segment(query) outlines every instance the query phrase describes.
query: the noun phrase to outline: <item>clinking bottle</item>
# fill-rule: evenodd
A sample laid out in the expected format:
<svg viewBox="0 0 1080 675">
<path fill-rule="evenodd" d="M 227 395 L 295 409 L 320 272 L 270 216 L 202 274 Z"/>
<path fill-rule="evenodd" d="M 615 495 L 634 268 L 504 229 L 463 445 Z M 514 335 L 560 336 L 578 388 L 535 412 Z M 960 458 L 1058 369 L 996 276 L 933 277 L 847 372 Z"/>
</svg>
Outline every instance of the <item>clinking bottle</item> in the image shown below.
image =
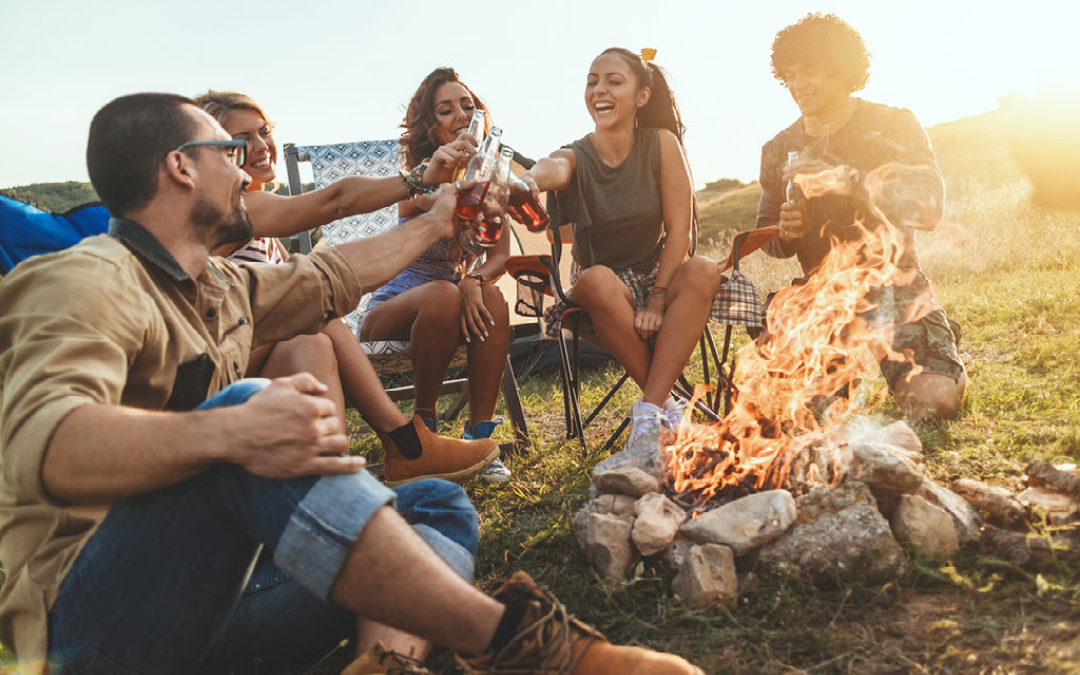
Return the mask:
<svg viewBox="0 0 1080 675">
<path fill-rule="evenodd" d="M 484 197 L 495 171 L 502 133 L 500 128 L 494 127 L 488 134 L 476 155 L 472 157 L 461 180 L 466 183 L 476 182 L 469 190 L 462 191 L 458 196 L 455 212 L 458 217 L 467 220 L 471 220 L 479 214 Z"/>
<path fill-rule="evenodd" d="M 475 138 L 478 142 L 482 142 L 486 118 L 486 114 L 484 110 L 478 108 L 474 110 L 473 115 L 466 133 Z M 467 162 L 459 162 L 453 174 L 452 181 L 459 181 L 463 179 L 467 168 Z"/>
</svg>

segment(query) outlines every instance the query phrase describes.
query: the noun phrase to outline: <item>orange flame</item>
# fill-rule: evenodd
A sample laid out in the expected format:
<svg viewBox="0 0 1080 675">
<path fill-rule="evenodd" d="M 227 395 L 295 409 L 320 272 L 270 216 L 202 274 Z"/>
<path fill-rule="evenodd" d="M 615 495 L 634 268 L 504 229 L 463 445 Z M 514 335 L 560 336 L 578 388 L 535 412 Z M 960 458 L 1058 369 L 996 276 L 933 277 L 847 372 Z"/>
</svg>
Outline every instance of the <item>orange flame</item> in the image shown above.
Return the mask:
<svg viewBox="0 0 1080 675">
<path fill-rule="evenodd" d="M 876 197 L 886 194 L 902 176 L 897 167 L 882 167 L 865 180 L 873 213 L 881 223 L 870 228 L 857 220 L 854 224 L 860 235 L 855 241 L 832 240 L 831 252 L 803 285 L 786 288 L 777 293 L 768 310 L 769 338 L 742 347 L 735 357 L 739 365 L 732 411 L 720 422 L 712 425 L 682 424 L 667 451 L 672 486 L 676 493 L 692 493 L 704 503 L 726 487 L 739 486 L 757 490 L 787 487 L 794 466 L 802 465 L 802 480 L 838 481 L 844 471 L 840 453 L 820 453 L 812 460 L 810 450 L 820 449 L 823 428 L 811 408 L 826 401 L 845 385 L 852 391 L 871 363 L 884 359 L 911 361 L 911 354 L 899 354 L 891 348 L 893 323 L 917 319 L 932 307 L 928 302 L 916 302 L 909 316 L 888 318 L 870 298 L 890 293 L 894 284 L 905 284 L 913 275 L 898 266 L 906 239 L 878 206 Z M 798 183 L 808 197 L 846 191 L 851 184 L 844 173 L 833 170 L 810 176 L 798 176 Z M 849 401 L 838 397 L 827 408 L 823 416 L 828 426 L 835 425 L 852 411 Z M 913 363 L 909 379 L 922 369 Z M 899 167 L 909 177 L 910 167 Z"/>
</svg>

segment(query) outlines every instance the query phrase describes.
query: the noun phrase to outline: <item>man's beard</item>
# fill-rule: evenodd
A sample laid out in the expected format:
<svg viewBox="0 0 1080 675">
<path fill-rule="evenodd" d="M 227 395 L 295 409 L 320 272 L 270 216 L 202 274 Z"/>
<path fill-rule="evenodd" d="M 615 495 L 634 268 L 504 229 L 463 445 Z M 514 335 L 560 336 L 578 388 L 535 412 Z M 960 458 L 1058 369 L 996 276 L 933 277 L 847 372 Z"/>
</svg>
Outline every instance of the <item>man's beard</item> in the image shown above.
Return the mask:
<svg viewBox="0 0 1080 675">
<path fill-rule="evenodd" d="M 211 237 L 209 242 L 211 250 L 226 244 L 245 243 L 252 238 L 253 229 L 249 219 L 247 207 L 241 199 L 229 214 L 227 212 L 201 194 L 192 208 L 191 219 L 202 235 Z"/>
</svg>

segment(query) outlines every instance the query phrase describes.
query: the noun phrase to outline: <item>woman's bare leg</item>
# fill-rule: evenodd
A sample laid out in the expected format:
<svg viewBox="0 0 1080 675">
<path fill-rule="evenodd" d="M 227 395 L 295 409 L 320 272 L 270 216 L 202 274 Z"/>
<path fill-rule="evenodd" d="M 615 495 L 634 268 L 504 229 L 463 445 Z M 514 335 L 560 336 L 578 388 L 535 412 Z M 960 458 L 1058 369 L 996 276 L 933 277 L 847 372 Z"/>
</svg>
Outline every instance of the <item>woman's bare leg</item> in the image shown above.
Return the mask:
<svg viewBox="0 0 1080 675">
<path fill-rule="evenodd" d="M 334 349 L 329 337 L 322 333 L 314 335 L 301 335 L 291 339 L 274 343 L 273 348 L 265 360 L 257 375 L 261 377 L 272 378 L 289 376 L 302 372 L 309 372 L 329 388 L 325 397 L 334 402 L 344 430 L 345 426 L 345 402 Z"/>
<path fill-rule="evenodd" d="M 636 306 L 633 296 L 627 287 L 611 269 L 601 265 L 595 265 L 582 272 L 569 294 L 574 303 L 582 307 L 588 314 L 597 337 L 603 346 L 611 352 L 634 381 L 644 390 L 652 358 L 648 344 L 639 337 L 634 328 Z"/>
<path fill-rule="evenodd" d="M 700 256 L 686 261 L 679 268 L 673 277 L 666 295 L 667 302 L 663 321 L 656 337 L 654 351 L 642 397 L 644 401 L 660 405 L 668 398 L 676 380 L 685 367 L 704 331 L 708 321 L 712 303 L 720 282 L 720 271 L 715 262 Z"/>
<path fill-rule="evenodd" d="M 434 281 L 404 292 L 370 310 L 364 319 L 360 333 L 362 340 L 409 340 L 411 346 L 417 409 L 435 410 L 445 374 L 460 341 L 461 295 L 452 282 Z"/>
<path fill-rule="evenodd" d="M 484 303 L 495 324 L 486 326 L 488 336 L 482 341 L 473 338 L 467 348 L 469 377 L 468 381 L 470 410 L 469 423 L 470 428 L 479 422 L 489 420 L 493 418 L 497 402 L 509 347 L 509 308 L 498 286 L 484 285 L 482 289 Z"/>
<path fill-rule="evenodd" d="M 343 393 L 375 431 L 384 433 L 408 424 L 408 420 L 386 394 L 381 381 L 359 343 L 343 320 L 337 319 L 330 322 L 323 332 L 331 340 L 337 360 Z"/>
</svg>

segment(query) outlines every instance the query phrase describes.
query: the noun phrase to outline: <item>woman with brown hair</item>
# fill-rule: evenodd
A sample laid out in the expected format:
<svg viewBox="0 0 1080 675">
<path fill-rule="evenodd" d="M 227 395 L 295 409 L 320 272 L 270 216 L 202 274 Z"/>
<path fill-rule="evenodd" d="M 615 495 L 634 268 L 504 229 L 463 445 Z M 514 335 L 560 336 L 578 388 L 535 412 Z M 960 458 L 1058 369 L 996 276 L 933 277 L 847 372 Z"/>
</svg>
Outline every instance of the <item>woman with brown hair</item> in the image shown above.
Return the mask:
<svg viewBox="0 0 1080 675">
<path fill-rule="evenodd" d="M 246 375 L 274 377 L 309 371 L 328 386 L 344 424 L 346 396 L 379 435 L 386 451 L 384 472 L 387 484 L 393 486 L 424 478 L 462 479 L 481 470 L 499 455 L 497 446 L 491 441 L 470 442 L 436 436 L 416 415 L 410 422 L 386 394 L 375 371 L 346 324 L 340 319 L 332 321 L 322 333 L 267 345 L 253 350 Z M 244 170 L 252 177 L 245 198 L 255 238 L 237 249 L 219 252 L 239 262 L 279 263 L 287 256 L 275 238 L 296 234 L 345 216 L 372 211 L 390 204 L 404 192 L 401 178 L 348 177 L 322 189 L 290 197 L 264 190 L 276 180 L 277 147 L 273 135 L 273 123 L 260 106 L 244 93 L 211 91 L 193 99 L 234 138 L 247 140 L 248 152 Z M 423 172 L 423 183 L 433 185 L 446 178 L 460 157 L 476 153 L 472 140 L 454 140 L 443 152 L 434 154 Z"/>
<path fill-rule="evenodd" d="M 494 281 L 504 273 L 504 265 L 509 253 L 510 236 L 504 236 L 489 250 L 477 245 L 466 232 L 454 239 L 437 242 L 396 278 L 375 292 L 371 299 L 359 331 L 361 340 L 410 340 L 412 351 L 417 412 L 432 429 L 436 428 L 435 408 L 448 365 L 463 340 L 467 345 L 470 412 L 464 439 L 489 438 L 499 422 L 493 419 L 509 344 L 509 308 Z M 468 128 L 475 109 L 487 110 L 452 68 L 437 68 L 424 79 L 408 105 L 400 141 L 406 171 L 442 154 L 456 155 L 455 162 L 467 161 L 471 153 L 456 140 Z M 430 208 L 431 197 L 419 196 L 399 203 L 399 222 L 404 223 Z M 508 482 L 511 473 L 498 459 L 480 473 L 481 480 L 494 483 Z"/>
<path fill-rule="evenodd" d="M 684 130 L 678 108 L 662 70 L 651 62 L 652 49 L 639 54 L 613 47 L 594 58 L 587 76 L 584 99 L 595 126 L 591 133 L 543 158 L 520 178 L 536 197 L 542 191 L 554 191 L 557 208 L 552 220 L 573 224 L 573 259 L 576 267 L 569 299 L 586 310 L 598 341 L 612 352 L 643 392 L 631 410 L 631 441 L 649 428 L 677 426 L 683 413 L 670 392 L 706 326 L 721 279 L 718 264 L 702 256 L 690 257 L 696 213 L 692 183 L 682 140 Z M 549 316 L 549 328 L 559 329 L 558 305 Z"/>
</svg>

